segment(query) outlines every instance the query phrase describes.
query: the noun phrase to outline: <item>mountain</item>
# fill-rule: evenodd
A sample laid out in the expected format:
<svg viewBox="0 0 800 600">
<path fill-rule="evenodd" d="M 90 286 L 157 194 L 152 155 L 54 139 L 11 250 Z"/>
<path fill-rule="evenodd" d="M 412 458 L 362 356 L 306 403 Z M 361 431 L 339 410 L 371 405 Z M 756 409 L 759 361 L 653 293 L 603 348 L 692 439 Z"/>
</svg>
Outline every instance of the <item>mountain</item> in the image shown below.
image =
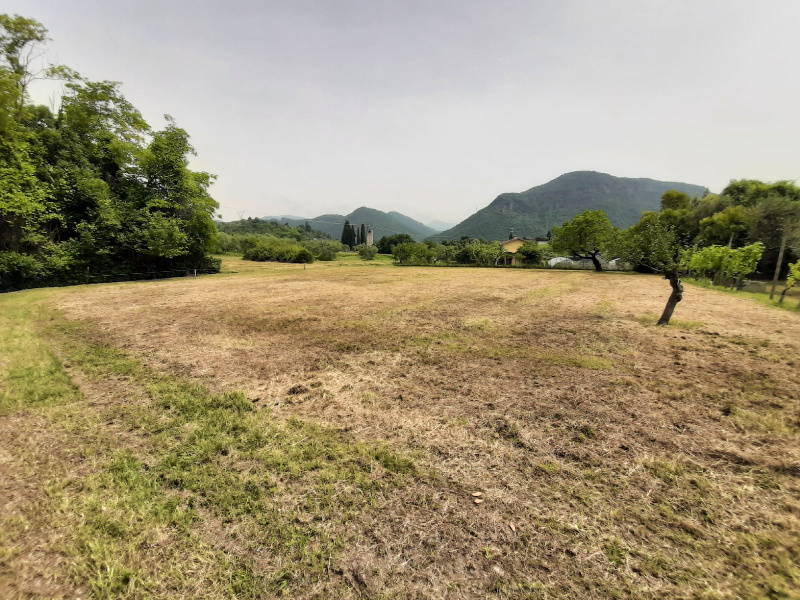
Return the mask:
<svg viewBox="0 0 800 600">
<path fill-rule="evenodd" d="M 438 235 L 436 239 L 456 239 L 462 236 L 499 240 L 507 239 L 512 228 L 515 236 L 524 237 L 545 236 L 548 231 L 586 210 L 602 209 L 616 227 L 625 228 L 637 223 L 644 211 L 659 210 L 661 195 L 668 190 L 680 190 L 692 196 L 702 196 L 707 189 L 703 186 L 674 182 L 666 182 L 640 178 L 623 178 L 592 171 L 578 171 L 564 174 L 549 182 L 520 193 L 505 193 L 500 195 L 490 204 L 454 227 Z"/>
<path fill-rule="evenodd" d="M 427 226 L 439 232 L 447 230 L 455 227 L 455 223 L 440 221 L 442 220 L 435 220 L 430 222 L 426 223 Z"/>
<path fill-rule="evenodd" d="M 375 242 L 382 237 L 398 233 L 407 233 L 417 240 L 421 240 L 438 232 L 437 231 L 407 216 L 397 212 L 386 212 L 366 207 L 360 207 L 347 215 L 331 214 L 326 214 L 313 218 L 263 217 L 263 220 L 274 220 L 292 225 L 302 225 L 308 222 L 314 229 L 326 233 L 335 239 L 340 239 L 345 220 L 355 225 L 365 224 L 373 229 Z"/>
</svg>

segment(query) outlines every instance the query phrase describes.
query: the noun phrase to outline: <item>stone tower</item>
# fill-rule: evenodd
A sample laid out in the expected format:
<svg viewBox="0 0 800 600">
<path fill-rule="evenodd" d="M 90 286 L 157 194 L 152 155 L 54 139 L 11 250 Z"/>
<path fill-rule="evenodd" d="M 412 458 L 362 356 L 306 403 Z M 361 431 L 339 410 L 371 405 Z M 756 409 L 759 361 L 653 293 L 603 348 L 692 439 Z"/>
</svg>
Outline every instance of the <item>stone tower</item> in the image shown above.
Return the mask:
<svg viewBox="0 0 800 600">
<path fill-rule="evenodd" d="M 369 228 L 367 232 L 367 236 L 366 245 L 371 247 L 374 243 L 374 237 L 372 228 Z"/>
</svg>

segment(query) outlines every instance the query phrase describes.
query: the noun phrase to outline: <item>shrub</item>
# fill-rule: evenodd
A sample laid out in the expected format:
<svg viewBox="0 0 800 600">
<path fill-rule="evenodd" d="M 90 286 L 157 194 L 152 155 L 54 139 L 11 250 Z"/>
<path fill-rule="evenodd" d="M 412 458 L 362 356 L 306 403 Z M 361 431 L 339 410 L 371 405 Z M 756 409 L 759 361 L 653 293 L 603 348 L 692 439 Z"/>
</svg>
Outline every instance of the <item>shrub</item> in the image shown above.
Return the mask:
<svg viewBox="0 0 800 600">
<path fill-rule="evenodd" d="M 315 259 L 323 261 L 334 261 L 338 252 L 346 251 L 347 247 L 338 240 L 313 240 L 309 241 L 303 242 L 303 246 L 309 250 L 313 255 Z"/>
<path fill-rule="evenodd" d="M 415 264 L 422 265 L 431 263 L 434 256 L 433 252 L 426 244 L 413 242 L 402 243 L 395 246 L 392 253 L 396 261 L 401 264 Z"/>
<path fill-rule="evenodd" d="M 362 260 L 374 260 L 375 256 L 377 255 L 378 251 L 377 247 L 373 246 L 369 246 L 362 244 L 358 246 L 357 245 L 356 249 L 359 255 Z"/>
<path fill-rule="evenodd" d="M 548 245 L 541 245 L 535 241 L 527 241 L 515 252 L 523 264 L 532 265 L 539 265 L 545 260 L 551 258 L 551 253 Z"/>
<path fill-rule="evenodd" d="M 32 282 L 44 275 L 44 269 L 42 263 L 33 256 L 14 252 L 0 252 L 0 290 L 6 291 L 26 287 Z"/>
<path fill-rule="evenodd" d="M 413 243 L 414 241 L 410 235 L 403 233 L 401 234 L 396 234 L 382 237 L 376 244 L 379 252 L 383 254 L 393 254 L 394 248 L 398 245 L 405 243 Z"/>
<path fill-rule="evenodd" d="M 242 252 L 242 243 L 243 237 L 239 235 L 234 235 L 224 232 L 218 232 L 214 237 L 212 247 L 212 252 L 219 253 L 238 252 Z"/>
<path fill-rule="evenodd" d="M 268 261 L 294 263 L 312 263 L 314 260 L 314 256 L 309 250 L 298 243 L 290 240 L 267 237 L 266 236 L 260 237 L 254 236 L 245 239 L 243 257 L 246 260 L 259 261 Z"/>
</svg>

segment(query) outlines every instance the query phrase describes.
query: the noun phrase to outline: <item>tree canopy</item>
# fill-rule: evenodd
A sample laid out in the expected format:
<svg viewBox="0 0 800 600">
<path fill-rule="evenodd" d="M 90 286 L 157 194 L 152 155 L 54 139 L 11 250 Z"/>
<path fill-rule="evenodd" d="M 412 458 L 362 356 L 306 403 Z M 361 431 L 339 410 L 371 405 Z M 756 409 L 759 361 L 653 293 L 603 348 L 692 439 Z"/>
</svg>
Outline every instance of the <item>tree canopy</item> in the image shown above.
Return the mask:
<svg viewBox="0 0 800 600">
<path fill-rule="evenodd" d="M 216 230 L 212 218 L 218 206 L 208 192 L 215 176 L 189 169 L 189 158 L 195 154 L 187 133 L 168 115 L 161 130 L 153 131 L 135 107 L 122 95 L 119 82 L 86 80 L 67 67 L 42 68 L 37 61 L 48 30 L 35 20 L 0 14 L 0 290 L 81 281 L 87 270 L 108 273 L 219 267 L 209 253 Z M 57 111 L 28 102 L 28 86 L 34 79 L 47 76 L 64 79 L 64 93 Z"/>
<path fill-rule="evenodd" d="M 561 227 L 553 227 L 551 245 L 555 252 L 566 252 L 583 259 L 590 259 L 598 272 L 602 269 L 599 256 L 613 246 L 615 242 L 617 231 L 608 218 L 601 210 L 587 210 L 568 221 Z"/>
</svg>

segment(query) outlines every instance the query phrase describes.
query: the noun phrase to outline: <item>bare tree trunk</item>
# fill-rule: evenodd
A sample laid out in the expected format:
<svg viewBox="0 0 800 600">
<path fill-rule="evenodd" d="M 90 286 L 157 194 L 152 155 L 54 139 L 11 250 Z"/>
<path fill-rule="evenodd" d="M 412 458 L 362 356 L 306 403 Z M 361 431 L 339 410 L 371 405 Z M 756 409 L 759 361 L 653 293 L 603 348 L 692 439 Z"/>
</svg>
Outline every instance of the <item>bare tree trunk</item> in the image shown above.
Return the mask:
<svg viewBox="0 0 800 600">
<path fill-rule="evenodd" d="M 732 248 L 733 241 L 734 239 L 734 235 L 733 230 L 730 234 L 728 245 L 728 248 Z"/>
<path fill-rule="evenodd" d="M 680 279 L 679 280 L 677 272 L 669 272 L 665 274 L 665 278 L 668 279 L 672 288 L 672 292 L 669 298 L 662 314 L 657 323 L 657 325 L 668 325 L 669 323 L 677 303 L 681 301 L 684 289 Z"/>
<path fill-rule="evenodd" d="M 780 248 L 776 267 L 772 283 L 770 294 L 770 300 L 773 299 L 782 264 L 783 257 L 788 236 L 788 231 L 785 230 L 782 236 Z"/>
<path fill-rule="evenodd" d="M 590 257 L 596 271 L 600 272 L 602 271 L 602 267 L 600 262 L 596 256 L 595 254 L 591 254 Z"/>
</svg>

